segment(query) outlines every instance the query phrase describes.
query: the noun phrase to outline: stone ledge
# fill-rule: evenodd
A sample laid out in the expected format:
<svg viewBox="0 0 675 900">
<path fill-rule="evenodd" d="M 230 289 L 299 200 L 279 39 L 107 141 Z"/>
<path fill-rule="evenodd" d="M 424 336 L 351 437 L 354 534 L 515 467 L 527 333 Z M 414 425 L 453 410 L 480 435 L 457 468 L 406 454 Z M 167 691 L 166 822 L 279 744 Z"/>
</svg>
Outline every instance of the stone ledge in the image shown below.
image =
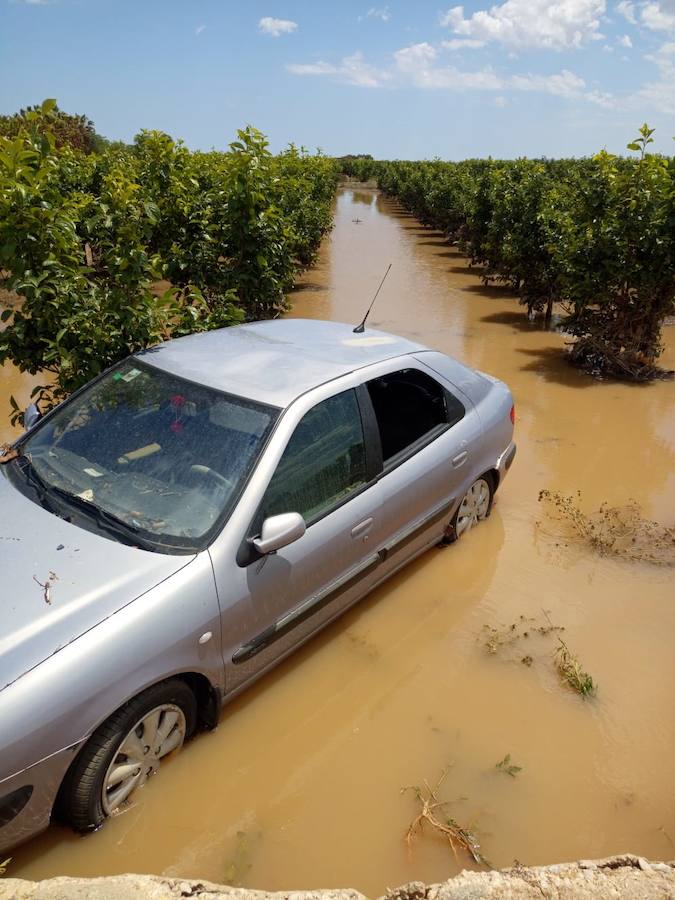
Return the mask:
<svg viewBox="0 0 675 900">
<path fill-rule="evenodd" d="M 529 900 L 533 898 L 552 900 L 658 900 L 675 900 L 675 862 L 652 862 L 640 857 L 627 854 L 599 860 L 588 860 L 538 867 L 515 866 L 511 868 L 486 872 L 465 871 L 443 883 L 430 885 L 415 881 L 390 891 L 380 900 Z M 4 877 L 0 881 L 0 900 L 135 900 L 178 900 L 182 898 L 203 898 L 207 900 L 365 900 L 363 894 L 351 889 L 279 892 L 273 893 L 225 886 L 203 881 L 164 878 L 156 876 L 128 874 L 90 879 L 62 877 L 36 882 Z"/>
</svg>

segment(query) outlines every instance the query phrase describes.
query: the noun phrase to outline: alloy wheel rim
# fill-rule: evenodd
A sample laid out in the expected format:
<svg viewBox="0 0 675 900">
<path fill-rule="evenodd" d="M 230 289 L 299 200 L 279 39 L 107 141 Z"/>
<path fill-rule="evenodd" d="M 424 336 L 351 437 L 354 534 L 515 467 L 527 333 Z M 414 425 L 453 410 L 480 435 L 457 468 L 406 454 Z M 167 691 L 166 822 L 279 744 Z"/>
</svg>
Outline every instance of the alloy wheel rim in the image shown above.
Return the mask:
<svg viewBox="0 0 675 900">
<path fill-rule="evenodd" d="M 463 499 L 459 509 L 456 526 L 456 532 L 458 536 L 467 531 L 487 516 L 490 499 L 490 489 L 485 479 L 480 478 L 471 486 Z"/>
<path fill-rule="evenodd" d="M 168 703 L 156 707 L 144 715 L 130 730 L 118 748 L 105 776 L 102 791 L 102 806 L 106 815 L 110 815 L 121 805 L 159 769 L 161 759 L 180 747 L 184 741 L 186 733 L 186 721 L 184 713 L 177 705 Z"/>
</svg>

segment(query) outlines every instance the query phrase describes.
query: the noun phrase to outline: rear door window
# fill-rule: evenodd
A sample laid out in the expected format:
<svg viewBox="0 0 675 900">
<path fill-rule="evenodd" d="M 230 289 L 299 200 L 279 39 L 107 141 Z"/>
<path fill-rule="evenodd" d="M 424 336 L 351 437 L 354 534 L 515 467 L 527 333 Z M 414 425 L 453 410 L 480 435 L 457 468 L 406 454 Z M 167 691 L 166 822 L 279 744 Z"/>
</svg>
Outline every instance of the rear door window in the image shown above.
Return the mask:
<svg viewBox="0 0 675 900">
<path fill-rule="evenodd" d="M 466 412 L 462 403 L 432 377 L 417 369 L 409 368 L 382 376 L 367 383 L 367 387 L 378 425 L 382 447 L 383 463 L 386 465 L 414 451 L 460 420 Z"/>
</svg>

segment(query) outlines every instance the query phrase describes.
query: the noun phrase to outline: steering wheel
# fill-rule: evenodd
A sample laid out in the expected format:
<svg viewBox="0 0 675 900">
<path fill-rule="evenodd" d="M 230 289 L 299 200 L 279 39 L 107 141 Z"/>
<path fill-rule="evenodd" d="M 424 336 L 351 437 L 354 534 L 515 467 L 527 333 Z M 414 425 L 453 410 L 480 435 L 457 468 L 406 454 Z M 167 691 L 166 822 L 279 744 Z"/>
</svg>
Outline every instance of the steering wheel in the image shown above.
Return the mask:
<svg viewBox="0 0 675 900">
<path fill-rule="evenodd" d="M 194 464 L 190 466 L 190 471 L 200 475 L 212 478 L 215 481 L 221 486 L 229 490 L 232 490 L 232 482 L 224 476 L 207 466 L 198 464 Z"/>
</svg>

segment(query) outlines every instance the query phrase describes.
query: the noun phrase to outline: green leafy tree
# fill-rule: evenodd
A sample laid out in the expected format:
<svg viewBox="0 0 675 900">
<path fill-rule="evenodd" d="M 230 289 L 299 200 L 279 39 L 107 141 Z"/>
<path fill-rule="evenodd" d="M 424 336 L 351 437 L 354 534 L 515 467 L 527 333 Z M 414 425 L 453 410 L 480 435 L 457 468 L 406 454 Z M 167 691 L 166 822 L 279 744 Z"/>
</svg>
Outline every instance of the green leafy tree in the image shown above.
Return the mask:
<svg viewBox="0 0 675 900">
<path fill-rule="evenodd" d="M 106 142 L 95 130 L 93 122 L 84 116 L 68 114 L 59 108 L 55 100 L 47 99 L 39 106 L 30 106 L 12 115 L 0 115 L 0 135 L 11 138 L 16 137 L 27 128 L 37 129 L 39 134 L 52 134 L 56 147 L 68 146 L 86 153 L 90 153 L 102 147 Z"/>
<path fill-rule="evenodd" d="M 121 235 L 117 241 L 103 240 L 88 253 L 78 229 L 89 231 L 91 216 L 107 217 L 112 230 L 114 207 L 132 203 L 133 187 L 123 183 L 110 189 L 99 211 L 88 194 L 74 192 L 65 196 L 61 190 L 61 168 L 53 137 L 48 132 L 37 139 L 35 133 L 22 132 L 14 139 L 0 139 L 0 251 L 4 286 L 22 295 L 22 303 L 1 313 L 5 328 L 0 334 L 0 361 L 11 360 L 23 371 L 47 374 L 47 382 L 34 393 L 47 405 L 59 400 L 124 355 L 158 340 L 167 327 L 149 289 L 155 271 L 131 230 Z"/>
<path fill-rule="evenodd" d="M 639 136 L 627 149 L 639 152 L 639 158 L 628 163 L 604 151 L 594 157 L 592 167 L 581 177 L 574 179 L 561 196 L 556 232 L 555 255 L 564 299 L 569 303 L 571 311 L 564 324 L 565 330 L 577 338 L 570 352 L 573 359 L 591 372 L 643 380 L 658 374 L 656 366 L 662 347 L 660 336 L 664 318 L 675 311 L 675 168 L 673 160 L 647 153 L 653 131 L 645 124 L 640 129 Z"/>
<path fill-rule="evenodd" d="M 43 385 L 34 392 L 44 408 L 54 403 L 127 354 L 163 339 L 278 314 L 285 306 L 285 295 L 300 267 L 310 262 L 332 221 L 332 203 L 339 170 L 335 161 L 291 148 L 279 157 L 272 157 L 263 134 L 250 127 L 240 132 L 228 153 L 193 153 L 161 132 L 140 132 L 133 146 L 107 144 L 89 155 L 67 142 L 59 142 L 53 130 L 54 100 L 23 112 L 11 137 L 0 137 L 0 285 L 20 294 L 20 303 L 1 311 L 0 361 L 11 360 L 23 371 L 46 376 Z M 22 415 L 14 403 L 14 419 Z"/>
</svg>

